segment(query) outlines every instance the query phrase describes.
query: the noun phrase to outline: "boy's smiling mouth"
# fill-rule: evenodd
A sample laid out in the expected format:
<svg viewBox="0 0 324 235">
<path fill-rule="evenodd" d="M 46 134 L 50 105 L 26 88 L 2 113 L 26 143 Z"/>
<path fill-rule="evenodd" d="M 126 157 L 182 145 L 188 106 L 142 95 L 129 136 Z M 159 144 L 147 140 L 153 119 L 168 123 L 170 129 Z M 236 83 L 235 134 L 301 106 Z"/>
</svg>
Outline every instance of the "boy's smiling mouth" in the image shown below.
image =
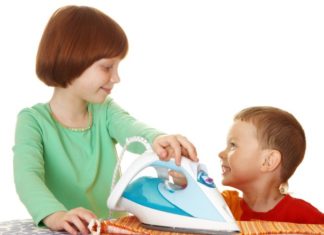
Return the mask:
<svg viewBox="0 0 324 235">
<path fill-rule="evenodd" d="M 227 166 L 223 165 L 222 166 L 222 174 L 224 175 L 232 170 L 231 169 L 231 168 Z"/>
</svg>

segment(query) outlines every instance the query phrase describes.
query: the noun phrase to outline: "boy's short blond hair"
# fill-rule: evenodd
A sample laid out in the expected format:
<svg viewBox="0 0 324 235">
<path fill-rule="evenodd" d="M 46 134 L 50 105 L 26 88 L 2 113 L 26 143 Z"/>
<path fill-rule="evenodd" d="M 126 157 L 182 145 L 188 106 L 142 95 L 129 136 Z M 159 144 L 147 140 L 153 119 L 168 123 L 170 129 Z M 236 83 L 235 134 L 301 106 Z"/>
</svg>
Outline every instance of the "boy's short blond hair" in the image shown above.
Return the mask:
<svg viewBox="0 0 324 235">
<path fill-rule="evenodd" d="M 281 178 L 282 182 L 287 182 L 288 180 L 293 174 L 298 166 L 302 161 L 304 157 L 306 148 L 306 139 L 304 131 L 301 125 L 293 115 L 288 112 L 275 107 L 265 106 L 256 106 L 244 109 L 235 115 L 234 120 L 239 120 L 252 123 L 257 128 L 257 137 L 262 148 L 265 149 L 275 149 L 281 153 Z"/>
</svg>

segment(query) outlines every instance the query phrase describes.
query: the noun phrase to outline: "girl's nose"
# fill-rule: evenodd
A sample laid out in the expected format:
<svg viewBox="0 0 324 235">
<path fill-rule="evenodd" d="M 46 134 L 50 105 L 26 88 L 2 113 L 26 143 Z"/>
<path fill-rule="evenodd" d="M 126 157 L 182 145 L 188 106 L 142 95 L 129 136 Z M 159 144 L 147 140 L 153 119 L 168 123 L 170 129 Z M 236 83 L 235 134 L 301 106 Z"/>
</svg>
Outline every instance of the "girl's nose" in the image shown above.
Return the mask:
<svg viewBox="0 0 324 235">
<path fill-rule="evenodd" d="M 111 78 L 111 82 L 115 83 L 119 83 L 120 82 L 120 78 L 118 73 L 115 73 Z"/>
</svg>

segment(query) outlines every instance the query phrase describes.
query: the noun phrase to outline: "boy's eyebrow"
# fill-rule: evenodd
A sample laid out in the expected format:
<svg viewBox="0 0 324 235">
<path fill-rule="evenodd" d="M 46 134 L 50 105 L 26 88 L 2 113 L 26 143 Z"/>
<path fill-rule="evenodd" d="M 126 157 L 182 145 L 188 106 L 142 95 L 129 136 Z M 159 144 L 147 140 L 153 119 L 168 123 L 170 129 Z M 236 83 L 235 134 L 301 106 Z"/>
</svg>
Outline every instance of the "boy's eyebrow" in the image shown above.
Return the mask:
<svg viewBox="0 0 324 235">
<path fill-rule="evenodd" d="M 239 137 L 233 136 L 228 136 L 230 137 L 226 140 L 229 142 L 237 142 L 241 139 Z"/>
</svg>

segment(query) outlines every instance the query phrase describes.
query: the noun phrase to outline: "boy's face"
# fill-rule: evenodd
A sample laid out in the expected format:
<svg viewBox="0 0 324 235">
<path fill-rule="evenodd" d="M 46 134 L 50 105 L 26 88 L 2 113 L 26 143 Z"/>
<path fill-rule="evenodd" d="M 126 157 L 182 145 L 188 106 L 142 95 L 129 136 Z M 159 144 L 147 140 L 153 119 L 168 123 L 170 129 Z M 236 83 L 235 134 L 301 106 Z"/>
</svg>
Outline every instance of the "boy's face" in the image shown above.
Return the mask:
<svg viewBox="0 0 324 235">
<path fill-rule="evenodd" d="M 261 156 L 263 152 L 260 147 L 259 142 L 257 139 L 257 132 L 256 128 L 252 123 L 240 121 L 235 121 L 229 131 L 226 149 L 219 153 L 219 156 L 221 160 L 222 168 L 222 172 L 223 178 L 222 183 L 225 185 L 234 187 L 243 190 L 246 188 L 251 189 L 251 185 L 252 186 L 258 182 L 260 174 L 261 174 L 260 167 L 262 164 L 262 158 Z"/>
</svg>

